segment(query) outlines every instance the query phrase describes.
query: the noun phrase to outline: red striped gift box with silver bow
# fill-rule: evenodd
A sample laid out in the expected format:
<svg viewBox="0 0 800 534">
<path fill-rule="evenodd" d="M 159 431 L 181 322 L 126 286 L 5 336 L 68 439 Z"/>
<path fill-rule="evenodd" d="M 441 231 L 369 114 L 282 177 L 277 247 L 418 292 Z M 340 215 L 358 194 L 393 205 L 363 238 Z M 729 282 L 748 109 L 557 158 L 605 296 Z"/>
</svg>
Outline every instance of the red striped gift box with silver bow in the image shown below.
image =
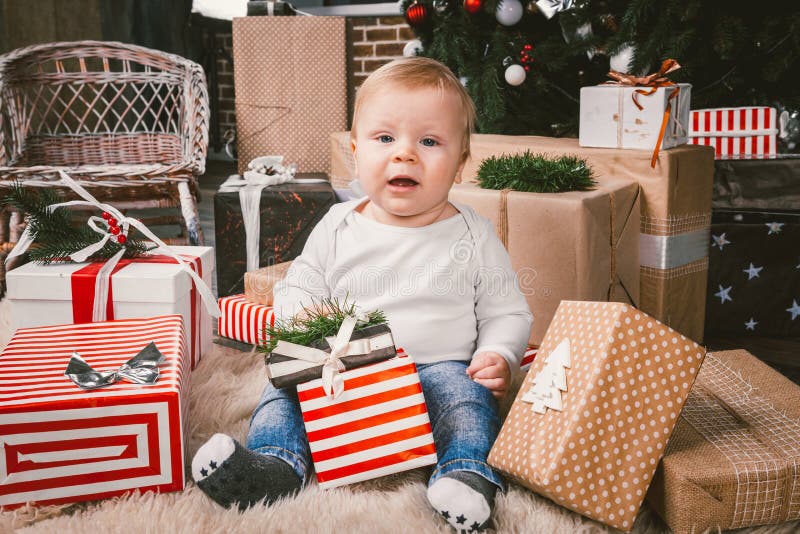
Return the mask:
<svg viewBox="0 0 800 534">
<path fill-rule="evenodd" d="M 753 158 L 768 156 L 777 153 L 776 141 L 778 132 L 776 125 L 777 112 L 775 108 L 767 107 L 740 107 L 736 108 L 701 109 L 691 111 L 689 134 L 691 144 L 714 146 L 716 159 Z"/>
<path fill-rule="evenodd" d="M 184 428 L 188 414 L 188 377 L 190 365 L 181 314 L 149 318 L 19 329 L 0 356 L 0 508 L 13 508 L 29 501 L 44 504 L 66 503 L 112 497 L 133 490 L 176 491 L 184 488 Z M 78 352 L 88 364 L 99 371 L 117 369 L 153 340 L 166 359 L 159 366 L 160 376 L 153 385 L 139 385 L 124 380 L 100 389 L 82 390 L 64 374 L 73 351 Z"/>
<path fill-rule="evenodd" d="M 263 344 L 265 340 L 265 327 L 274 325 L 275 319 L 272 306 L 251 303 L 246 300 L 244 294 L 239 294 L 221 298 L 218 302 L 222 314 L 218 320 L 218 332 L 220 336 L 251 344 Z"/>
<path fill-rule="evenodd" d="M 323 391 L 321 378 L 296 386 L 319 486 L 323 488 L 331 488 L 437 463 L 437 457 L 430 422 L 415 363 L 399 348 L 398 356 L 386 361 L 342 372 L 345 386 L 344 393 L 333 399 L 328 398 Z"/>
</svg>

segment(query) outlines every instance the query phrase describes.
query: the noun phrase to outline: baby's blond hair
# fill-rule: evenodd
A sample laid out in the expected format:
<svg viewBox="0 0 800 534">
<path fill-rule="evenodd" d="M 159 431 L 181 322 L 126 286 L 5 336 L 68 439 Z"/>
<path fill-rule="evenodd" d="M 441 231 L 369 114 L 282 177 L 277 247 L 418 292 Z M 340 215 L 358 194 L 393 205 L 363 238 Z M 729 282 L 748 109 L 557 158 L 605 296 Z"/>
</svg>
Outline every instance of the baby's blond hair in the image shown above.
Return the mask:
<svg viewBox="0 0 800 534">
<path fill-rule="evenodd" d="M 472 100 L 462 85 L 452 72 L 443 64 L 433 59 L 422 57 L 407 57 L 394 60 L 382 66 L 368 76 L 358 90 L 356 95 L 351 133 L 351 139 L 355 139 L 359 113 L 365 101 L 385 86 L 393 84 L 409 89 L 428 88 L 436 88 L 443 92 L 451 91 L 456 95 L 462 109 L 464 117 L 464 134 L 462 140 L 462 162 L 470 156 L 470 134 L 474 130 L 475 116 L 475 108 Z"/>
</svg>

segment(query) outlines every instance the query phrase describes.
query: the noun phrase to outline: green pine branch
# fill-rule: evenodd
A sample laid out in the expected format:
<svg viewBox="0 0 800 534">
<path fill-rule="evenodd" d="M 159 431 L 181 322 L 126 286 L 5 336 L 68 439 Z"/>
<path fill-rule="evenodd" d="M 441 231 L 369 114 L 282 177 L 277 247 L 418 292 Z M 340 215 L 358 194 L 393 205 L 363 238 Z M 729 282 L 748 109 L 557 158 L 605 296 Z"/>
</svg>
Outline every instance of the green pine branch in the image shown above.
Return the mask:
<svg viewBox="0 0 800 534">
<path fill-rule="evenodd" d="M 307 308 L 304 313 L 283 321 L 277 321 L 275 325 L 265 328 L 267 342 L 258 348 L 263 352 L 268 353 L 272 352 L 280 340 L 306 346 L 337 334 L 346 316 L 356 316 L 358 311 L 355 303 L 349 302 L 346 297 L 342 302 L 336 298 L 326 298 L 314 302 L 311 308 Z M 386 318 L 383 312 L 378 310 L 374 310 L 366 313 L 368 321 L 357 323 L 354 332 L 360 331 L 368 327 L 386 323 Z"/>
<path fill-rule="evenodd" d="M 83 223 L 75 225 L 73 214 L 66 206 L 50 210 L 48 206 L 64 201 L 52 188 L 43 188 L 36 191 L 17 182 L 11 186 L 7 196 L 0 202 L 0 206 L 9 205 L 26 214 L 26 224 L 35 243 L 27 250 L 31 260 L 40 263 L 50 263 L 60 261 L 70 261 L 68 256 L 98 241 L 102 237 Z M 150 242 L 134 237 L 135 229 L 131 228 L 124 247 L 114 239 L 109 239 L 105 246 L 88 259 L 93 260 L 108 259 L 124 248 L 124 257 L 129 258 L 141 255 L 155 248 Z"/>
<path fill-rule="evenodd" d="M 593 178 L 593 172 L 583 159 L 573 155 L 551 158 L 541 154 L 535 154 L 527 151 L 522 154 L 495 156 L 483 160 L 477 174 L 478 182 L 482 188 L 499 190 L 508 189 L 525 192 L 548 193 L 555 193 L 569 191 L 583 191 L 591 189 L 596 183 Z"/>
</svg>

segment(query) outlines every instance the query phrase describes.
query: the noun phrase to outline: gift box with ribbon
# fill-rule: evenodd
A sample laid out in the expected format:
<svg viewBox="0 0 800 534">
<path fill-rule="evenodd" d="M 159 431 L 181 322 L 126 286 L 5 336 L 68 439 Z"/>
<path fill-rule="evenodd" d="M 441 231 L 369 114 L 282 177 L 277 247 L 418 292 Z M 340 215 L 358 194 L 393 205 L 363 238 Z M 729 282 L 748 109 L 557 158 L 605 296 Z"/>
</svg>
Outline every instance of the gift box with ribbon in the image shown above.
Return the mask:
<svg viewBox="0 0 800 534">
<path fill-rule="evenodd" d="M 275 319 L 272 307 L 247 301 L 242 294 L 219 298 L 219 304 L 222 314 L 218 320 L 218 335 L 253 345 L 261 345 L 267 340 L 265 329 L 269 326 L 274 325 Z"/>
<path fill-rule="evenodd" d="M 29 502 L 53 504 L 99 499 L 120 495 L 133 490 L 167 492 L 184 488 L 184 435 L 188 421 L 188 392 L 189 364 L 181 315 L 169 315 L 149 318 L 19 329 L 0 355 L 0 459 L 0 507 L 13 508 Z"/>
<path fill-rule="evenodd" d="M 336 201 L 335 194 L 325 174 L 291 174 L 286 181 L 286 173 L 280 176 L 266 175 L 249 170 L 244 176 L 234 175 L 224 182 L 214 197 L 214 206 L 217 264 L 217 287 L 219 296 L 244 293 L 244 278 L 246 272 L 292 260 L 301 253 L 307 239 L 314 227 Z"/>
<path fill-rule="evenodd" d="M 676 534 L 716 531 L 780 523 L 800 519 L 800 390 L 795 384 L 744 350 L 735 350 L 708 354 L 684 407 L 647 495 L 648 501 Z"/>
<path fill-rule="evenodd" d="M 624 531 L 630 530 L 705 354 L 702 347 L 633 307 L 620 303 L 562 301 L 489 455 L 488 462 L 517 482 L 569 509 Z"/>
<path fill-rule="evenodd" d="M 359 322 L 366 323 L 367 318 L 365 314 L 361 319 L 348 315 L 343 320 L 337 334 L 305 345 L 279 340 L 265 357 L 269 379 L 276 388 L 292 386 L 318 378 L 322 379 L 325 389 L 335 395 L 341 394 L 342 390 L 341 372 L 394 357 L 396 353 L 393 336 L 389 327 L 385 322 L 355 329 Z"/>
<path fill-rule="evenodd" d="M 297 391 L 319 486 L 323 488 L 330 488 L 371 479 L 437 463 L 437 457 L 429 418 L 415 364 L 402 350 L 398 348 L 397 357 L 381 362 L 342 372 L 343 392 L 332 399 L 321 379 L 298 385 Z"/>
<path fill-rule="evenodd" d="M 584 147 L 596 147 L 651 150 L 653 154 L 651 166 L 655 166 L 660 148 L 666 149 L 687 143 L 688 136 L 691 85 L 685 83 L 675 84 L 665 76 L 680 67 L 674 60 L 666 60 L 658 72 L 642 77 L 619 73 L 612 70 L 608 75 L 615 80 L 602 85 L 581 88 L 580 103 L 579 144 Z"/>
<path fill-rule="evenodd" d="M 743 158 L 754 158 L 777 154 L 777 136 L 779 132 L 777 125 L 777 109 L 769 107 L 759 106 L 755 107 L 721 108 L 692 110 L 689 125 L 689 137 L 691 143 L 714 147 L 716 159 Z"/>
<path fill-rule="evenodd" d="M 244 282 L 244 294 L 247 301 L 253 303 L 271 306 L 274 300 L 274 295 L 273 290 L 276 283 L 284 278 L 292 262 L 290 261 L 269 266 L 245 273 Z"/>
<path fill-rule="evenodd" d="M 539 345 L 561 300 L 614 300 L 637 305 L 639 300 L 639 186 L 625 179 L 601 183 L 593 190 L 584 192 L 576 191 L 550 194 L 484 189 L 472 182 L 454 185 L 450 192 L 450 200 L 469 205 L 493 223 L 498 236 L 508 251 L 522 291 L 535 318 L 529 341 L 533 345 Z"/>
</svg>

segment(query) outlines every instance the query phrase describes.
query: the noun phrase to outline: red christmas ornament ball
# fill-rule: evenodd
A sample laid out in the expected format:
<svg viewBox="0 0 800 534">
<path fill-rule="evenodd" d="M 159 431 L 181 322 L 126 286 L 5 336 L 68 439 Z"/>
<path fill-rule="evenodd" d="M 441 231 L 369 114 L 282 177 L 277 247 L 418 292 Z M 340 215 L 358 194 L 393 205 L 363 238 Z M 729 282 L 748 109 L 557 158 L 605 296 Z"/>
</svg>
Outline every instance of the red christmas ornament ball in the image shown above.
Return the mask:
<svg viewBox="0 0 800 534">
<path fill-rule="evenodd" d="M 114 217 L 110 217 L 106 219 L 107 222 L 110 227 L 117 226 L 118 222 Z"/>
<path fill-rule="evenodd" d="M 414 1 L 407 9 L 405 15 L 406 19 L 410 26 L 418 26 L 426 22 L 428 15 L 426 5 Z"/>
<path fill-rule="evenodd" d="M 127 239 L 125 235 L 118 235 L 117 238 L 118 243 L 122 245 L 123 245 L 126 243 Z"/>
<path fill-rule="evenodd" d="M 112 217 L 110 213 L 104 211 L 102 214 L 102 218 L 105 220 L 107 220 L 111 218 Z"/>
<path fill-rule="evenodd" d="M 109 229 L 110 233 L 114 235 L 118 235 L 120 232 L 120 228 L 117 226 L 110 226 Z"/>
<path fill-rule="evenodd" d="M 480 11 L 483 7 L 483 0 L 464 0 L 464 9 L 469 13 L 474 15 Z"/>
</svg>

